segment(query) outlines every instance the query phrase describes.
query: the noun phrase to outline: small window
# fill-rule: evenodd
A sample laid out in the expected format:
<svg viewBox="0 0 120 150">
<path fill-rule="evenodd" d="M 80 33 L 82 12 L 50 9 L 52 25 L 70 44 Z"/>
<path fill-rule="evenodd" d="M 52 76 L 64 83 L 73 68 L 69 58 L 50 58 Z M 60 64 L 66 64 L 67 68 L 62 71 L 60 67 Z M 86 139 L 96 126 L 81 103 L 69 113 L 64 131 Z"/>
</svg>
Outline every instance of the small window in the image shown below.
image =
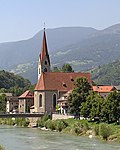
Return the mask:
<svg viewBox="0 0 120 150">
<path fill-rule="evenodd" d="M 39 97 L 39 107 L 42 107 L 42 94 L 40 94 Z"/>
<path fill-rule="evenodd" d="M 73 83 L 74 80 L 71 76 L 71 80 Z"/>
<path fill-rule="evenodd" d="M 40 67 L 39 69 L 39 75 L 40 73 Z"/>
<path fill-rule="evenodd" d="M 53 97 L 53 108 L 56 108 L 56 103 L 57 97 L 56 99 L 56 94 L 54 94 Z"/>
<path fill-rule="evenodd" d="M 47 61 L 45 61 L 45 65 L 47 65 Z"/>
<path fill-rule="evenodd" d="M 65 87 L 67 87 L 66 83 L 64 82 L 61 84 Z"/>
</svg>

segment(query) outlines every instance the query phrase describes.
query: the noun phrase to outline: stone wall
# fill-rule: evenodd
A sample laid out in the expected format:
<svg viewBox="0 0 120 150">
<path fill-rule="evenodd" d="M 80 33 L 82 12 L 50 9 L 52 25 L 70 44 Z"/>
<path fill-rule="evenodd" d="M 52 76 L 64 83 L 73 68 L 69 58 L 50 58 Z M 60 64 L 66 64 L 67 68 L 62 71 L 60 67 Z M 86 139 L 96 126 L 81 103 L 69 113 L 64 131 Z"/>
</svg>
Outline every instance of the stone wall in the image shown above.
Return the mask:
<svg viewBox="0 0 120 150">
<path fill-rule="evenodd" d="M 73 117 L 75 116 L 68 115 L 56 114 L 52 114 L 52 120 L 63 119 L 75 118 Z"/>
</svg>

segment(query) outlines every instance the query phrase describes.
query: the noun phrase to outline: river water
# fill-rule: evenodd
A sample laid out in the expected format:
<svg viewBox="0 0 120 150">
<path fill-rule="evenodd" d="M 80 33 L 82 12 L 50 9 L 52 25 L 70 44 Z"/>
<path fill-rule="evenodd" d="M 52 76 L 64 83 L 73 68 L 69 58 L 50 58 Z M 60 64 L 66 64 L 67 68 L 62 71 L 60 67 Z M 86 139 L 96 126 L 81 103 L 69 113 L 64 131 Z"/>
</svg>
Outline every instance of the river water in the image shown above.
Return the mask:
<svg viewBox="0 0 120 150">
<path fill-rule="evenodd" d="M 31 128 L 21 128 L 6 126 L 0 126 L 0 144 L 4 146 L 5 148 L 5 150 L 120 150 L 120 144 L 112 143 L 107 143 L 93 138 L 91 139 L 87 137 L 74 136 L 72 135 L 64 134 L 56 132 L 44 131 L 39 130 L 41 129 Z"/>
</svg>

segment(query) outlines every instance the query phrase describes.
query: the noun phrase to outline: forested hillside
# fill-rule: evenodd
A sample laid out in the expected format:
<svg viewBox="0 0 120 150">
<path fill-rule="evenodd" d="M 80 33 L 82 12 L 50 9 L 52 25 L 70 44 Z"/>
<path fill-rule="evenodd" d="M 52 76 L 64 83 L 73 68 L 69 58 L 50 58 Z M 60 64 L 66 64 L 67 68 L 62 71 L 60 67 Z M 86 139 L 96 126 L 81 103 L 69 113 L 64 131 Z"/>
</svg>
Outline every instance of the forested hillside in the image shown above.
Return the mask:
<svg viewBox="0 0 120 150">
<path fill-rule="evenodd" d="M 92 79 L 95 83 L 101 85 L 99 84 L 110 85 L 120 85 L 120 60 L 117 60 L 112 63 L 101 66 L 98 67 L 98 68 L 91 71 L 92 75 Z"/>
<path fill-rule="evenodd" d="M 23 78 L 23 77 L 16 75 L 15 75 L 12 73 L 7 72 L 3 70 L 4 71 L 0 71 L 0 93 L 5 92 L 11 92 L 15 95 L 19 95 L 28 88 L 32 87 L 31 86 L 31 84 L 29 80 Z"/>
</svg>

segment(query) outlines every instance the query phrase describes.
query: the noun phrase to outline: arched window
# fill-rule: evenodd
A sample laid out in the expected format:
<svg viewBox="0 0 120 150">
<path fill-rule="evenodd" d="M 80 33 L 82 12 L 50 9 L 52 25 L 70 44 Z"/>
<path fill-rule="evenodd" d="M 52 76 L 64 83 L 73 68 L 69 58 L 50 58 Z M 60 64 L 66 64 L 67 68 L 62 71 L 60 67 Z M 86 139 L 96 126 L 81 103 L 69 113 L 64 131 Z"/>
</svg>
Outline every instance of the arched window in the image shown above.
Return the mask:
<svg viewBox="0 0 120 150">
<path fill-rule="evenodd" d="M 47 65 L 47 61 L 45 61 L 45 65 Z"/>
<path fill-rule="evenodd" d="M 47 72 L 47 68 L 46 69 L 45 67 L 44 72 Z"/>
<path fill-rule="evenodd" d="M 56 103 L 57 97 L 56 99 L 56 94 L 54 94 L 53 97 L 53 108 L 56 108 Z"/>
<path fill-rule="evenodd" d="M 39 69 L 39 75 L 40 73 L 40 67 Z"/>
<path fill-rule="evenodd" d="M 42 94 L 40 94 L 39 97 L 39 107 L 42 107 Z"/>
</svg>

